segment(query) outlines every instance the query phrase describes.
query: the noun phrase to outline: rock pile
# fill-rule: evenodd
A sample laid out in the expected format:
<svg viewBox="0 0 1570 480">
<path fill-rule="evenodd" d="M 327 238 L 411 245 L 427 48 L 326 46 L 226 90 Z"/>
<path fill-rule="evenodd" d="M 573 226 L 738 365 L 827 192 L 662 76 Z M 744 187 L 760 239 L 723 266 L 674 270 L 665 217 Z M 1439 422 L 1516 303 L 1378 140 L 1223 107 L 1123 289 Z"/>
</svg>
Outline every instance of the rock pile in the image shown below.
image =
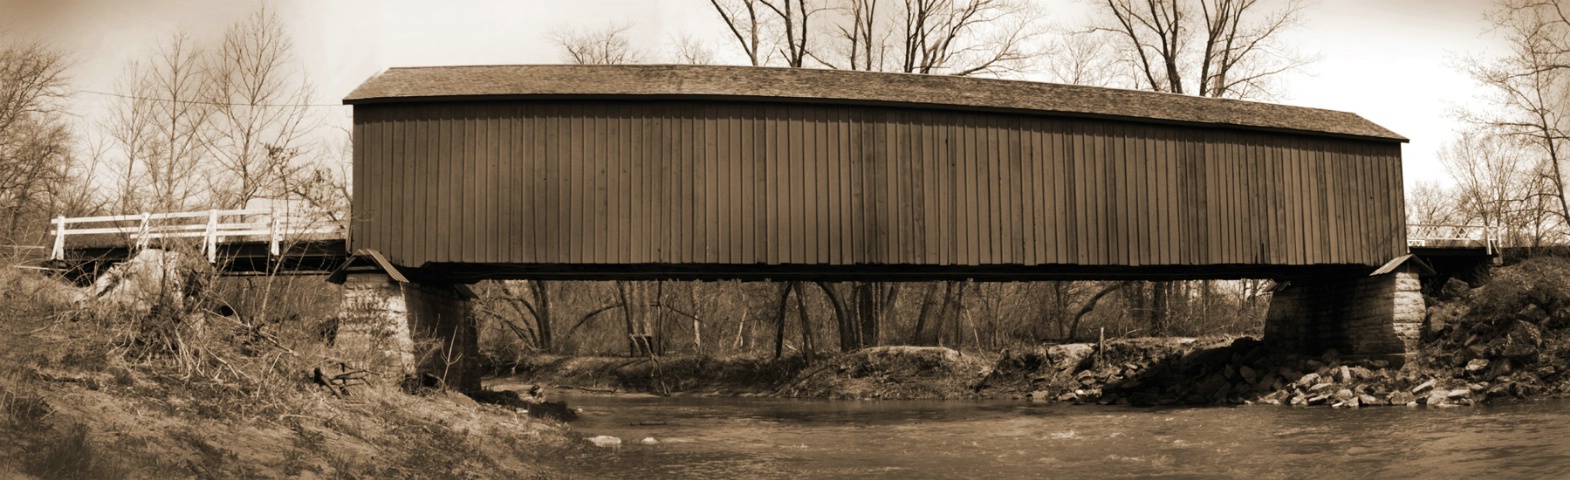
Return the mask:
<svg viewBox="0 0 1570 480">
<path fill-rule="evenodd" d="M 1144 339 L 1111 341 L 1098 356 L 1095 345 L 1079 344 L 1044 347 L 1022 355 L 1004 355 L 986 386 L 1003 386 L 1011 373 L 1029 369 L 1028 382 L 1020 385 L 1030 400 L 1141 406 L 1185 404 L 1262 404 L 1301 406 L 1359 407 L 1391 405 L 1459 406 L 1472 404 L 1482 386 L 1434 376 L 1431 372 L 1390 370 L 1383 361 L 1343 360 L 1333 349 L 1318 357 L 1284 353 L 1248 336 L 1231 339 Z"/>
<path fill-rule="evenodd" d="M 1481 388 L 1482 394 L 1488 398 L 1523 398 L 1547 394 L 1570 394 L 1570 280 L 1570 260 L 1556 257 L 1539 257 L 1497 270 L 1488 284 L 1471 291 L 1448 286 L 1431 303 L 1420 364 L 1423 368 Z"/>
</svg>

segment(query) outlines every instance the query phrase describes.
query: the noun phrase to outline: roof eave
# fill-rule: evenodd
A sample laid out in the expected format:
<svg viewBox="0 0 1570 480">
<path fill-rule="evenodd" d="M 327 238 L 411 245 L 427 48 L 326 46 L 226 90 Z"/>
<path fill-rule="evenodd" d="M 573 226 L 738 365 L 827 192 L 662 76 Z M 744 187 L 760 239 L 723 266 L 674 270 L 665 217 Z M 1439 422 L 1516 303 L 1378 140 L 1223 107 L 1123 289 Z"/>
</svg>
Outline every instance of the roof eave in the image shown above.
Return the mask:
<svg viewBox="0 0 1570 480">
<path fill-rule="evenodd" d="M 1226 123 L 1200 122 L 1086 112 L 1063 111 L 953 104 L 932 102 L 901 102 L 859 99 L 854 99 L 704 94 L 475 94 L 449 95 L 373 96 L 357 96 L 358 89 L 342 100 L 345 105 L 373 105 L 377 104 L 546 100 L 601 100 L 630 99 L 642 101 L 681 100 L 723 100 L 894 107 L 943 110 L 954 110 L 1110 120 L 1151 124 L 1234 129 L 1240 130 L 1316 136 L 1366 141 L 1410 143 L 1410 139 L 1399 135 L 1379 136 Z"/>
</svg>

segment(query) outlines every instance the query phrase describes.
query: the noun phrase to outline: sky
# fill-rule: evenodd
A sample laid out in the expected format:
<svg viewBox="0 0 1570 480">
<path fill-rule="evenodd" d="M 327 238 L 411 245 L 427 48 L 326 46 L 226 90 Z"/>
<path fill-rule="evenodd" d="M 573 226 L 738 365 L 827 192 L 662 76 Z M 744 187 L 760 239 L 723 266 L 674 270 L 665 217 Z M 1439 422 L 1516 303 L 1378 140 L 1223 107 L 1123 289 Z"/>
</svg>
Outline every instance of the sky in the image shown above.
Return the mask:
<svg viewBox="0 0 1570 480">
<path fill-rule="evenodd" d="M 99 122 L 113 98 L 96 92 L 111 92 L 131 61 L 148 58 L 178 31 L 198 41 L 216 39 L 228 24 L 263 6 L 278 13 L 294 38 L 296 53 L 315 90 L 312 102 L 325 124 L 342 129 L 349 124 L 351 109 L 335 105 L 357 85 L 387 67 L 406 66 L 561 63 L 561 51 L 550 37 L 554 31 L 598 29 L 613 23 L 628 24 L 631 43 L 652 50 L 666 49 L 679 36 L 686 35 L 711 45 L 720 63 L 738 63 L 741 59 L 706 0 L 481 0 L 447 1 L 387 0 L 0 0 L 0 30 L 10 35 L 40 39 L 70 53 L 72 86 L 78 92 L 69 109 L 84 122 Z M 1412 140 L 1403 150 L 1407 187 L 1421 180 L 1449 183 L 1435 155 L 1462 125 L 1454 116 L 1459 108 L 1478 108 L 1479 86 L 1460 70 L 1463 58 L 1492 56 L 1503 50 L 1484 17 L 1492 2 L 1485 0 L 1309 0 L 1300 25 L 1283 36 L 1284 43 L 1317 60 L 1280 78 L 1273 102 L 1355 112 Z M 1084 0 L 1033 0 L 1046 14 L 1046 20 L 1057 25 L 1084 25 L 1090 10 Z M 1281 0 L 1262 0 L 1276 6 Z"/>
</svg>

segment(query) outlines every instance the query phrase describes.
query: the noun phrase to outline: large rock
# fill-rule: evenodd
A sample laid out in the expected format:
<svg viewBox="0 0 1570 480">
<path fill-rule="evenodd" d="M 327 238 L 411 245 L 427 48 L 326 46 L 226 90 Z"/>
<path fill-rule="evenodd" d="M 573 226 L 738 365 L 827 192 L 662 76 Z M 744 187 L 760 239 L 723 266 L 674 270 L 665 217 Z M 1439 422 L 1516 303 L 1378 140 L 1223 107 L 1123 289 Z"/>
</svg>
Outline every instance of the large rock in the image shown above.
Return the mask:
<svg viewBox="0 0 1570 480">
<path fill-rule="evenodd" d="M 619 448 L 623 441 L 618 437 L 602 435 L 592 437 L 585 439 L 596 447 L 607 448 Z"/>
<path fill-rule="evenodd" d="M 1488 368 L 1490 362 L 1486 359 L 1479 358 L 1471 360 L 1466 364 L 1465 369 L 1466 373 L 1476 373 Z"/>
<path fill-rule="evenodd" d="M 1503 345 L 1499 350 L 1498 354 L 1504 357 L 1528 361 L 1535 360 L 1542 342 L 1540 330 L 1533 324 L 1523 321 L 1516 321 L 1504 340 Z"/>
<path fill-rule="evenodd" d="M 111 268 L 97 279 L 87 290 L 82 300 L 100 307 L 105 307 L 127 312 L 146 314 L 156 309 L 183 310 L 189 297 L 199 292 L 205 274 L 211 274 L 211 266 L 197 256 L 179 252 L 154 249 L 144 249 L 132 258 Z"/>
<path fill-rule="evenodd" d="M 1082 363 L 1095 352 L 1095 345 L 1079 343 L 1077 344 L 1068 344 L 1054 345 L 1047 348 L 1046 355 L 1051 364 L 1061 372 L 1071 373 L 1079 369 Z"/>
<path fill-rule="evenodd" d="M 1470 286 L 1464 281 L 1454 278 L 1449 278 L 1440 290 L 1440 298 L 1445 299 L 1455 299 L 1465 297 L 1471 290 Z"/>
</svg>

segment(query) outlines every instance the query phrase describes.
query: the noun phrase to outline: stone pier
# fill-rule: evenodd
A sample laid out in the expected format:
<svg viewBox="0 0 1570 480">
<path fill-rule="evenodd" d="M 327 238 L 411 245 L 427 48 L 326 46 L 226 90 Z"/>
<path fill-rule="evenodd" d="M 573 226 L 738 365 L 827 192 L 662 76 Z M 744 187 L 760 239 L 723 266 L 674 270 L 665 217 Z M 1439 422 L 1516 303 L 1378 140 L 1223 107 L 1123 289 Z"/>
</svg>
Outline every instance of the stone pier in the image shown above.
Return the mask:
<svg viewBox="0 0 1570 480">
<path fill-rule="evenodd" d="M 480 388 L 476 325 L 471 306 L 472 293 L 466 286 L 427 279 L 413 281 L 400 270 L 375 258 L 356 259 L 329 279 L 345 286 L 334 346 L 341 356 L 385 372 L 395 372 L 406 378 L 428 386 L 444 386 L 461 391 L 474 391 Z"/>
<path fill-rule="evenodd" d="M 1349 278 L 1316 278 L 1292 280 L 1274 294 L 1267 316 L 1264 333 L 1265 341 L 1286 349 L 1315 355 L 1334 348 L 1344 357 L 1386 360 L 1396 367 L 1404 363 L 1407 354 L 1416 351 L 1425 309 L 1419 277 L 1427 268 L 1404 257 L 1368 276 Z"/>
</svg>

